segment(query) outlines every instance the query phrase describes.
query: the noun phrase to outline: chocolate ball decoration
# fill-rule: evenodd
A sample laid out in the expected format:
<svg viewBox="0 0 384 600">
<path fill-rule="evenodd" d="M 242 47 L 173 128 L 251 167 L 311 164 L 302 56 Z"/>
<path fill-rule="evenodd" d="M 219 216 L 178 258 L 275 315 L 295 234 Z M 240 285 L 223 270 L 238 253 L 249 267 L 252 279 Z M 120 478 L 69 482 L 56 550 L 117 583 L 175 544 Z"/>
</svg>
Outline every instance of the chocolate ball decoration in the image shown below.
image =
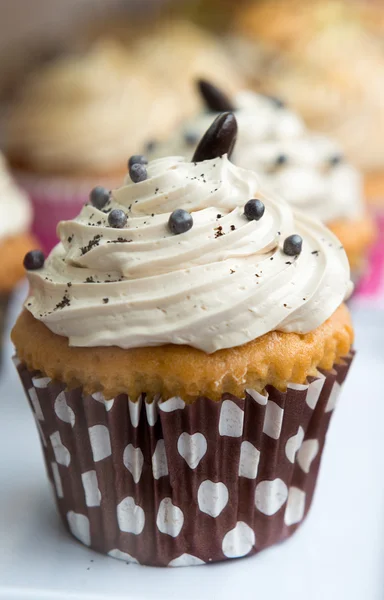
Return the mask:
<svg viewBox="0 0 384 600">
<path fill-rule="evenodd" d="M 168 226 L 170 230 L 173 234 L 178 235 L 186 232 L 192 228 L 193 224 L 193 219 L 191 214 L 186 211 L 182 209 L 178 209 L 173 211 L 169 218 Z"/>
<path fill-rule="evenodd" d="M 245 204 L 244 209 L 244 214 L 249 221 L 255 220 L 258 221 L 264 215 L 265 209 L 263 202 L 258 199 L 251 199 Z"/>
<path fill-rule="evenodd" d="M 302 246 L 303 242 L 302 237 L 296 234 L 293 234 L 285 239 L 284 243 L 283 248 L 284 253 L 289 256 L 296 256 L 300 254 L 302 250 Z"/>
<path fill-rule="evenodd" d="M 144 164 L 136 163 L 130 167 L 129 172 L 131 179 L 134 183 L 138 183 L 144 181 L 148 178 L 148 176 L 146 168 Z"/>
<path fill-rule="evenodd" d="M 23 264 L 26 270 L 38 270 L 44 266 L 45 258 L 44 253 L 40 250 L 32 250 L 27 253 L 24 258 Z"/>
<path fill-rule="evenodd" d="M 108 222 L 111 227 L 116 228 L 124 228 L 127 222 L 127 216 L 123 210 L 119 209 L 114 209 L 109 213 L 108 218 Z"/>
<path fill-rule="evenodd" d="M 102 210 L 108 202 L 110 198 L 110 194 L 108 190 L 101 186 L 97 186 L 91 190 L 90 195 L 90 201 L 92 205 L 99 210 Z"/>
<path fill-rule="evenodd" d="M 343 155 L 341 154 L 335 154 L 329 158 L 329 164 L 331 167 L 335 167 L 342 163 L 343 161 Z"/>
<path fill-rule="evenodd" d="M 143 155 L 133 155 L 129 158 L 128 163 L 128 169 L 130 170 L 132 166 L 136 164 L 147 165 L 148 163 L 148 159 Z"/>
<path fill-rule="evenodd" d="M 281 167 L 287 164 L 288 160 L 288 157 L 284 154 L 279 154 L 276 158 L 275 162 L 275 166 L 277 167 Z"/>
</svg>

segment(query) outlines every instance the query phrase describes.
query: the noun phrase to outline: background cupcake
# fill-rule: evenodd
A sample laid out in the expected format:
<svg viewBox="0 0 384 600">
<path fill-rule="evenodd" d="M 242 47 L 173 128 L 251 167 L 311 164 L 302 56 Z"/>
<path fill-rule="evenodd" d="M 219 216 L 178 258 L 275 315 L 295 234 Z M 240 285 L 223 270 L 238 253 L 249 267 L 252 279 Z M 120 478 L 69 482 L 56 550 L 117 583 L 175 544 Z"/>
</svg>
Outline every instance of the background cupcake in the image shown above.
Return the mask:
<svg viewBox="0 0 384 600">
<path fill-rule="evenodd" d="M 152 26 L 147 35 L 136 38 L 130 44 L 106 39 L 96 40 L 87 51 L 66 54 L 32 72 L 23 83 L 10 109 L 5 129 L 6 152 L 18 180 L 31 196 L 35 209 L 33 229 L 48 251 L 55 242 L 55 228 L 59 219 L 73 218 L 85 201 L 90 189 L 97 184 L 105 185 L 109 189 L 120 183 L 128 157 L 144 145 L 165 137 L 178 122 L 193 112 L 198 101 L 191 91 L 196 70 L 213 76 L 220 84 L 227 80 L 230 89 L 236 89 L 237 74 L 213 37 L 196 27 L 180 22 L 156 27 Z"/>
<path fill-rule="evenodd" d="M 85 201 L 91 185 L 103 182 L 107 185 L 119 181 L 126 167 L 124 157 L 128 157 L 131 149 L 142 140 L 137 134 L 138 128 L 134 123 L 144 121 L 145 108 L 150 92 L 148 85 L 141 74 L 138 66 L 130 65 L 124 50 L 117 45 L 107 42 L 93 47 L 88 54 L 68 56 L 52 63 L 35 72 L 24 82 L 18 99 L 11 108 L 6 129 L 6 151 L 20 184 L 29 192 L 35 208 L 34 231 L 47 249 L 54 243 L 56 224 L 60 218 L 69 218 L 75 215 Z"/>
<path fill-rule="evenodd" d="M 23 261 L 26 252 L 35 246 L 36 242 L 28 232 L 32 217 L 32 210 L 28 198 L 16 185 L 9 173 L 3 157 L 0 153 L 0 247 L 2 259 L 0 265 L 0 364 L 3 332 L 7 307 L 13 290 L 16 286 L 25 276 Z"/>
<path fill-rule="evenodd" d="M 372 217 L 368 214 L 365 204 L 362 175 L 345 158 L 340 145 L 327 137 L 308 132 L 299 116 L 287 108 L 278 97 L 262 95 L 249 91 L 241 92 L 231 98 L 207 81 L 200 80 L 198 85 L 206 109 L 181 125 L 166 143 L 158 145 L 153 152 L 154 156 L 176 155 L 191 156 L 212 115 L 221 110 L 234 109 L 239 127 L 237 143 L 231 159 L 238 166 L 255 171 L 260 177 L 263 184 L 275 194 L 281 196 L 296 208 L 325 223 L 336 233 L 346 250 L 353 273 L 353 278 L 357 281 L 364 269 L 370 247 L 375 237 L 375 227 Z"/>
<path fill-rule="evenodd" d="M 258 89 L 279 95 L 303 116 L 308 126 L 333 137 L 341 143 L 348 158 L 366 173 L 369 195 L 383 192 L 383 174 L 382 136 L 384 129 L 384 113 L 382 99 L 384 91 L 383 42 L 382 31 L 383 13 L 382 6 L 373 3 L 341 0 L 315 0 L 309 3 L 304 0 L 262 0 L 258 2 L 250 2 L 240 10 L 234 28 L 240 36 L 233 47 L 239 51 L 239 68 L 244 65 L 249 75 L 254 74 L 253 80 Z"/>
<path fill-rule="evenodd" d="M 86 205 L 75 220 L 63 222 L 58 227 L 61 242 L 46 260 L 28 273 L 32 290 L 12 335 L 17 351 L 19 372 L 32 403 L 60 513 L 71 533 L 86 545 L 120 559 L 154 565 L 187 566 L 252 554 L 293 534 L 309 510 L 329 420 L 351 360 L 350 352 L 353 334 L 348 311 L 341 303 L 351 290 L 347 257 L 334 235 L 322 225 L 293 213 L 289 205 L 261 193 L 256 175 L 233 165 L 224 153 L 234 148 L 236 120 L 229 112 L 218 118 L 201 142 L 191 162 L 173 158 L 131 163 L 130 177 L 109 198 L 93 193 L 93 206 Z"/>
</svg>

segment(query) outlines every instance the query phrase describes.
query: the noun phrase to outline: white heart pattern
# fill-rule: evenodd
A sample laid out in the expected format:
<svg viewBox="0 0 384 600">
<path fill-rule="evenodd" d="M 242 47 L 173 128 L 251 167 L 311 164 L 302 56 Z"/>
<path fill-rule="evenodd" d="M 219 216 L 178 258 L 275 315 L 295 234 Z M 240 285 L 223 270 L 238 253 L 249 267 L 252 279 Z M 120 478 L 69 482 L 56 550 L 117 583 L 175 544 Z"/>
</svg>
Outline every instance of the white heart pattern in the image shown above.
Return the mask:
<svg viewBox="0 0 384 600">
<path fill-rule="evenodd" d="M 218 482 L 216 483 L 209 480 L 205 480 L 200 485 L 198 491 L 198 504 L 201 511 L 215 518 L 219 516 L 220 514 L 228 504 L 229 496 L 228 489 L 223 482 Z"/>
<path fill-rule="evenodd" d="M 230 400 L 226 400 L 222 403 L 219 424 L 219 432 L 221 436 L 236 437 L 241 437 L 243 432 L 244 412 L 237 404 Z"/>
<path fill-rule="evenodd" d="M 298 523 L 303 519 L 305 510 L 306 495 L 303 491 L 296 487 L 291 487 L 289 493 L 284 519 L 285 524 L 288 526 Z"/>
<path fill-rule="evenodd" d="M 86 546 L 90 546 L 91 543 L 90 528 L 89 518 L 82 514 L 76 513 L 73 511 L 69 511 L 66 516 L 69 528 L 73 536 L 75 537 Z"/>
<path fill-rule="evenodd" d="M 268 516 L 274 515 L 285 503 L 288 497 L 288 489 L 285 483 L 279 478 L 272 480 L 268 480 L 258 483 L 255 490 L 255 504 L 257 509 L 264 514 Z"/>
<path fill-rule="evenodd" d="M 136 448 L 130 443 L 125 449 L 123 455 L 123 462 L 125 466 L 132 475 L 133 479 L 136 484 L 140 481 L 141 476 L 144 462 L 144 457 L 142 452 L 140 448 Z"/>
<path fill-rule="evenodd" d="M 225 535 L 222 544 L 222 550 L 224 555 L 229 558 L 238 558 L 248 554 L 256 544 L 255 532 L 245 523 L 240 521 L 241 522 L 237 522 L 236 526 Z"/>
<path fill-rule="evenodd" d="M 164 498 L 160 503 L 156 521 L 157 526 L 160 532 L 175 538 L 179 535 L 184 523 L 184 515 L 180 508 L 173 504 L 171 498 Z"/>
<path fill-rule="evenodd" d="M 157 480 L 164 476 L 168 475 L 169 471 L 168 470 L 168 466 L 166 453 L 164 440 L 162 439 L 157 442 L 155 450 L 152 457 L 152 469 L 154 478 Z"/>
<path fill-rule="evenodd" d="M 304 432 L 303 427 L 299 426 L 297 433 L 293 436 L 288 439 L 286 443 L 285 450 L 286 455 L 289 461 L 293 464 L 295 460 L 296 453 L 301 446 L 304 438 Z"/>
<path fill-rule="evenodd" d="M 69 407 L 66 400 L 66 396 L 65 392 L 60 392 L 57 397 L 54 404 L 54 409 L 57 417 L 63 422 L 71 424 L 72 428 L 75 424 L 75 415 L 71 407 Z"/>
<path fill-rule="evenodd" d="M 59 431 L 57 431 L 51 434 L 50 439 L 53 451 L 55 456 L 56 462 L 64 466 L 69 466 L 71 461 L 70 453 L 67 448 L 63 445 L 61 441 L 61 437 Z"/>
<path fill-rule="evenodd" d="M 135 501 L 133 497 L 126 497 L 117 505 L 117 519 L 119 527 L 121 531 L 138 535 L 143 531 L 145 523 L 145 515 L 144 511 L 140 506 L 136 505 Z"/>
<path fill-rule="evenodd" d="M 192 435 L 184 432 L 178 437 L 177 448 L 179 453 L 187 463 L 191 469 L 195 469 L 203 458 L 207 451 L 207 441 L 204 435 L 200 433 L 196 433 Z"/>
<path fill-rule="evenodd" d="M 297 455 L 297 461 L 303 471 L 308 474 L 310 470 L 311 465 L 319 450 L 319 442 L 315 439 L 304 441 Z"/>
<path fill-rule="evenodd" d="M 205 565 L 204 561 L 195 556 L 185 553 L 170 561 L 168 565 L 170 567 L 181 567 L 194 566 Z"/>
</svg>

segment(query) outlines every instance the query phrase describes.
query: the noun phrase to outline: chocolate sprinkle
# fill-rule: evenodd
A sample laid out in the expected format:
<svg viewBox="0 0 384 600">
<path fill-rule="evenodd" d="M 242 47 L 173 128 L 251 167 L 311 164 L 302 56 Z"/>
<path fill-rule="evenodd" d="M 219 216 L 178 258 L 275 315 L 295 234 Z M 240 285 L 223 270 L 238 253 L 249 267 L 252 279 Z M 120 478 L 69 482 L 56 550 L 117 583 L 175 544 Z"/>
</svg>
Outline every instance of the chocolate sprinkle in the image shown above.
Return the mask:
<svg viewBox="0 0 384 600">
<path fill-rule="evenodd" d="M 100 241 L 102 237 L 100 234 L 96 234 L 89 242 L 87 246 L 80 247 L 81 255 L 83 255 L 87 253 L 93 248 L 99 245 Z"/>
<path fill-rule="evenodd" d="M 217 226 L 219 227 L 215 228 L 216 234 L 215 232 L 215 237 L 216 239 L 224 235 L 222 226 Z"/>
<path fill-rule="evenodd" d="M 217 117 L 205 134 L 199 144 L 191 161 L 196 163 L 222 156 L 227 153 L 229 159 L 233 151 L 237 136 L 237 122 L 234 114 L 230 112 L 225 112 Z"/>
<path fill-rule="evenodd" d="M 217 112 L 234 111 L 235 107 L 229 98 L 225 94 L 222 90 L 215 86 L 211 83 L 203 79 L 199 79 L 197 83 L 199 92 L 203 99 L 207 107 L 210 111 Z"/>
<path fill-rule="evenodd" d="M 63 309 L 68 306 L 70 306 L 70 301 L 69 297 L 65 294 L 60 302 L 54 307 L 54 311 Z"/>
</svg>

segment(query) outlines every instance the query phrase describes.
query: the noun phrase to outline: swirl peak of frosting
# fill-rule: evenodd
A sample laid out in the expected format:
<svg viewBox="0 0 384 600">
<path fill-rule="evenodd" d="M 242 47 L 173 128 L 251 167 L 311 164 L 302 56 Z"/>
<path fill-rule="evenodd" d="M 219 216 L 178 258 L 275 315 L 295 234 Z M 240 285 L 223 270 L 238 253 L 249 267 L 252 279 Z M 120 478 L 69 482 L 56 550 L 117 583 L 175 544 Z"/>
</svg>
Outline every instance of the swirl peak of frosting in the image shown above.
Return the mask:
<svg viewBox="0 0 384 600">
<path fill-rule="evenodd" d="M 324 227 L 301 215 L 295 215 L 284 201 L 271 199 L 261 192 L 257 176 L 234 165 L 224 157 L 197 163 L 188 162 L 179 157 L 170 157 L 150 162 L 147 167 L 147 179 L 133 184 L 128 175 L 121 189 L 113 191 L 110 200 L 102 210 L 87 204 L 76 219 L 59 223 L 58 230 L 61 241 L 47 259 L 43 269 L 29 273 L 31 291 L 26 307 L 54 333 L 68 337 L 71 346 L 116 346 L 127 348 L 168 344 L 186 344 L 210 353 L 220 349 L 241 345 L 273 330 L 308 332 L 320 325 L 335 311 L 350 291 L 348 261 L 339 241 Z M 170 213 L 181 208 L 193 214 L 193 228 L 180 235 L 172 234 L 167 225 Z M 244 206 L 251 197 L 261 199 L 266 210 L 260 220 L 248 220 L 244 215 Z M 296 258 L 283 253 L 284 240 L 294 233 L 303 238 L 303 251 Z M 126 227 L 118 229 L 108 226 L 108 213 L 114 209 L 124 210 L 128 217 Z"/>
</svg>

